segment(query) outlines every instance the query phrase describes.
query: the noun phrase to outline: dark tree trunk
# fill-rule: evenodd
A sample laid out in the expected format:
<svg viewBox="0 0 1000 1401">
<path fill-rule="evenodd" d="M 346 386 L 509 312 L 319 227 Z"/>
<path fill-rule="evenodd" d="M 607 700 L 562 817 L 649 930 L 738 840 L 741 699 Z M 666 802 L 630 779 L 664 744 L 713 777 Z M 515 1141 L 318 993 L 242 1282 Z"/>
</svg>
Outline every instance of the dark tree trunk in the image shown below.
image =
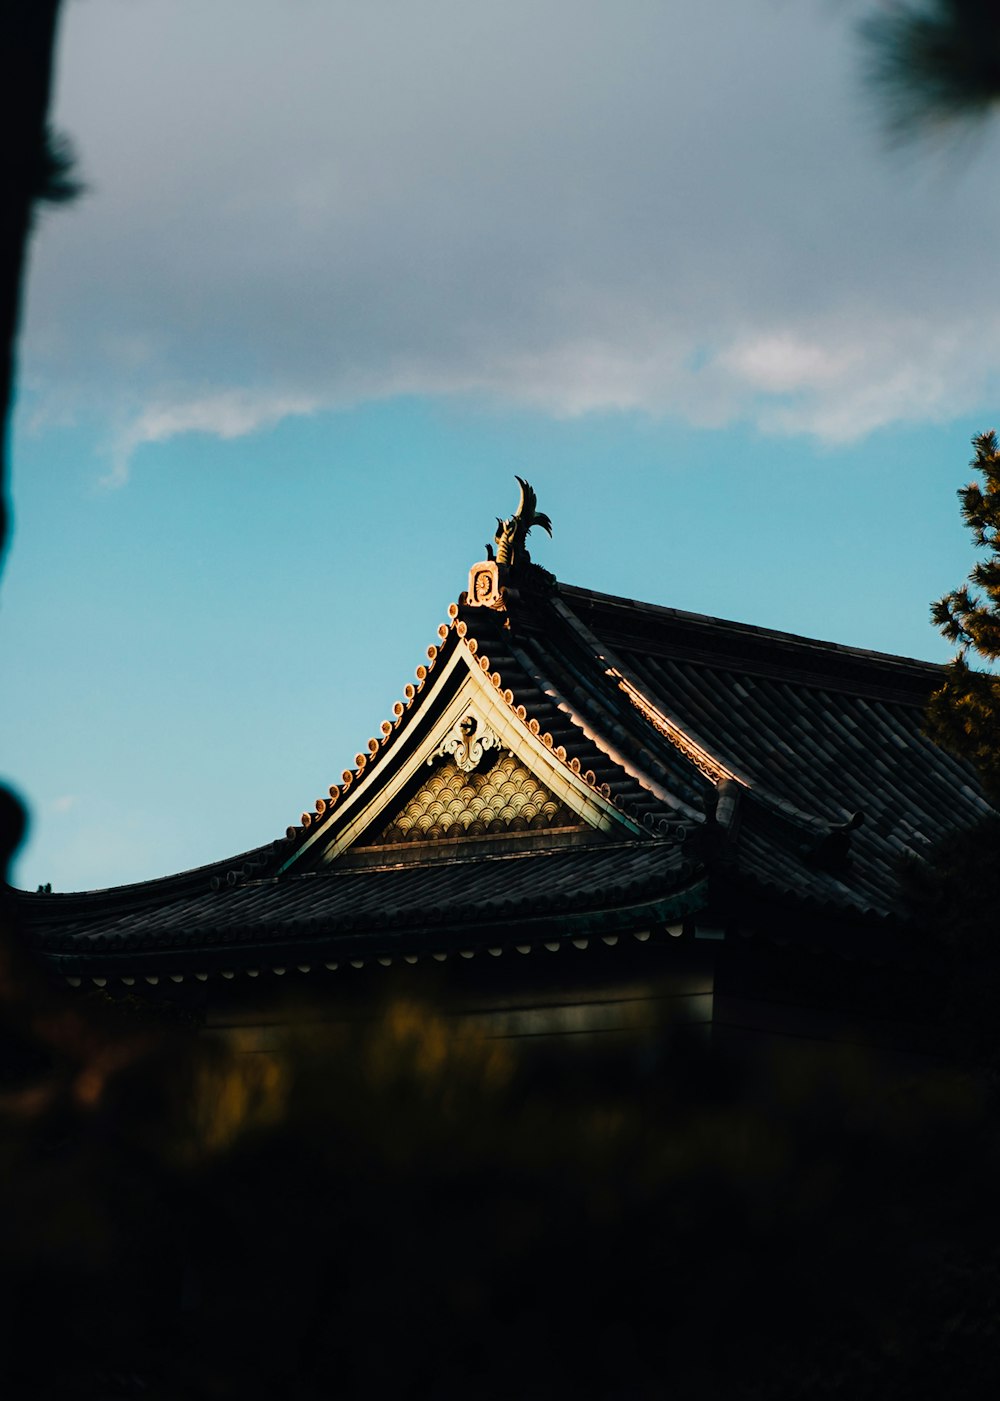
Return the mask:
<svg viewBox="0 0 1000 1401">
<path fill-rule="evenodd" d="M 0 338 L 0 569 L 8 539 L 7 472 L 8 419 L 12 402 L 15 361 L 15 345 L 21 302 L 21 284 L 31 217 L 32 202 L 38 188 L 51 84 L 52 64 L 59 0 L 5 0 L 0 10 L 0 152 Z"/>
</svg>

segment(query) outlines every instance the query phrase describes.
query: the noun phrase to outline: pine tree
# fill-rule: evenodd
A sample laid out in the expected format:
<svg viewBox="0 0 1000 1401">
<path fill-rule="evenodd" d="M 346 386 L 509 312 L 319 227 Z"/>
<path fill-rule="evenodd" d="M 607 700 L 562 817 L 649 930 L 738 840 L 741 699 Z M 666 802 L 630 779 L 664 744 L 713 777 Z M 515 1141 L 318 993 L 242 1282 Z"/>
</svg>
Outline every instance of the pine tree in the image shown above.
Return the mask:
<svg viewBox="0 0 1000 1401">
<path fill-rule="evenodd" d="M 959 645 L 959 652 L 947 668 L 945 684 L 932 695 L 928 709 L 928 732 L 939 744 L 976 765 L 987 792 L 1000 799 L 1000 678 L 991 671 L 974 670 L 966 660 L 970 649 L 991 666 L 1000 658 L 1000 451 L 995 430 L 974 436 L 975 455 L 970 465 L 986 479 L 983 487 L 976 480 L 959 490 L 963 519 L 972 531 L 977 548 L 990 551 L 990 557 L 976 564 L 969 577 L 974 590 L 967 584 L 932 604 L 931 618 L 947 639 Z"/>
</svg>

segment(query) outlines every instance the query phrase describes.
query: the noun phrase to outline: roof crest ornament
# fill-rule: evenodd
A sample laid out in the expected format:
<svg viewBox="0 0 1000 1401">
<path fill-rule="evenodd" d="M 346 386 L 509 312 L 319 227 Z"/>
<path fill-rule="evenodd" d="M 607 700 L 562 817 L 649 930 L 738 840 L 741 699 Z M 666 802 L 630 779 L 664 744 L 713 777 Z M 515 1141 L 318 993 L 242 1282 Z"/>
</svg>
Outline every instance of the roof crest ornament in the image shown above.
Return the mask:
<svg viewBox="0 0 1000 1401">
<path fill-rule="evenodd" d="M 472 772 L 479 764 L 486 750 L 501 748 L 500 740 L 496 733 L 470 710 L 452 729 L 444 740 L 427 760 L 427 764 L 431 765 L 440 757 L 450 757 L 459 769 L 466 773 Z"/>
<path fill-rule="evenodd" d="M 526 539 L 532 528 L 537 525 L 552 536 L 551 519 L 545 514 L 537 511 L 537 496 L 531 485 L 519 476 L 514 476 L 521 488 L 520 500 L 515 514 L 506 520 L 497 517 L 497 531 L 494 538 L 497 564 L 513 566 L 530 563 L 530 557 L 526 548 Z M 488 558 L 493 558 L 491 547 L 487 545 Z"/>
<path fill-rule="evenodd" d="M 504 610 L 506 586 L 510 574 L 520 575 L 529 569 L 547 578 L 545 572 L 532 565 L 526 542 L 529 533 L 535 525 L 552 535 L 552 524 L 548 515 L 537 510 L 537 497 L 532 485 L 519 476 L 514 476 L 520 487 L 520 500 L 515 513 L 507 519 L 497 518 L 497 529 L 493 543 L 486 546 L 487 559 L 473 566 L 470 572 L 468 595 L 464 601 L 471 605 Z"/>
</svg>

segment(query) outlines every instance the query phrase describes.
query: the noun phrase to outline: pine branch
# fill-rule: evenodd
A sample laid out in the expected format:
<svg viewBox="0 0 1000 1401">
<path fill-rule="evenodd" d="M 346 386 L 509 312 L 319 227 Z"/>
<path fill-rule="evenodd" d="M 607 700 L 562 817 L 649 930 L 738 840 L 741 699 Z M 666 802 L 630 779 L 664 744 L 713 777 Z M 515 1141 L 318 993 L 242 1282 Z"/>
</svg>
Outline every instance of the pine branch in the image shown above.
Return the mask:
<svg viewBox="0 0 1000 1401">
<path fill-rule="evenodd" d="M 972 438 L 975 455 L 970 464 L 984 479 L 982 486 L 977 480 L 958 490 L 963 520 L 972 532 L 976 548 L 990 550 L 990 558 L 976 562 L 968 578 L 983 594 L 964 585 L 931 604 L 931 619 L 948 641 L 957 644 L 960 650 L 947 669 L 944 685 L 932 696 L 927 713 L 927 732 L 942 746 L 974 763 L 989 793 L 1000 798 L 1000 677 L 970 667 L 967 660 L 969 651 L 990 664 L 1000 660 L 1000 455 L 995 431 L 990 430 Z"/>
</svg>

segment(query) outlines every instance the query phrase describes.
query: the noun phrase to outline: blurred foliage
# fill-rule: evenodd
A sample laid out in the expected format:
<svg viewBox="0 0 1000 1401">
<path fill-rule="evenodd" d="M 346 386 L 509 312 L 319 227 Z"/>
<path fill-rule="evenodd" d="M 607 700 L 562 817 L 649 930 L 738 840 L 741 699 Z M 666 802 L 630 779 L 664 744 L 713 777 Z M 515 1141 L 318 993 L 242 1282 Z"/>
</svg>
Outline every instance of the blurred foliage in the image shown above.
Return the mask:
<svg viewBox="0 0 1000 1401">
<path fill-rule="evenodd" d="M 433 1009 L 393 1000 L 366 1021 L 215 1039 L 159 1017 L 143 1021 L 105 998 L 64 1000 L 51 993 L 32 1034 L 63 1047 L 37 1079 L 50 1093 L 3 1100 L 0 1151 L 5 1186 L 0 1224 L 7 1289 L 0 1340 L 10 1395 L 66 1398 L 395 1397 L 466 1398 L 656 1397 L 973 1396 L 997 1361 L 997 1139 L 980 1094 L 968 1080 L 938 1073 L 907 1076 L 864 1054 L 802 1048 L 736 1063 L 668 1025 L 639 1054 L 599 1044 L 559 1056 L 524 1055 L 507 1042 L 484 1040 Z"/>
<path fill-rule="evenodd" d="M 983 119 L 1000 99 L 1000 9 L 995 0 L 885 0 L 860 23 L 860 35 L 865 55 L 867 81 L 881 104 L 888 133 L 896 140 L 906 141 Z"/>
<path fill-rule="evenodd" d="M 37 204 L 64 205 L 72 202 L 85 192 L 86 186 L 77 174 L 78 161 L 72 140 L 65 134 L 46 124 L 38 150 L 32 180 L 32 199 Z"/>
</svg>

